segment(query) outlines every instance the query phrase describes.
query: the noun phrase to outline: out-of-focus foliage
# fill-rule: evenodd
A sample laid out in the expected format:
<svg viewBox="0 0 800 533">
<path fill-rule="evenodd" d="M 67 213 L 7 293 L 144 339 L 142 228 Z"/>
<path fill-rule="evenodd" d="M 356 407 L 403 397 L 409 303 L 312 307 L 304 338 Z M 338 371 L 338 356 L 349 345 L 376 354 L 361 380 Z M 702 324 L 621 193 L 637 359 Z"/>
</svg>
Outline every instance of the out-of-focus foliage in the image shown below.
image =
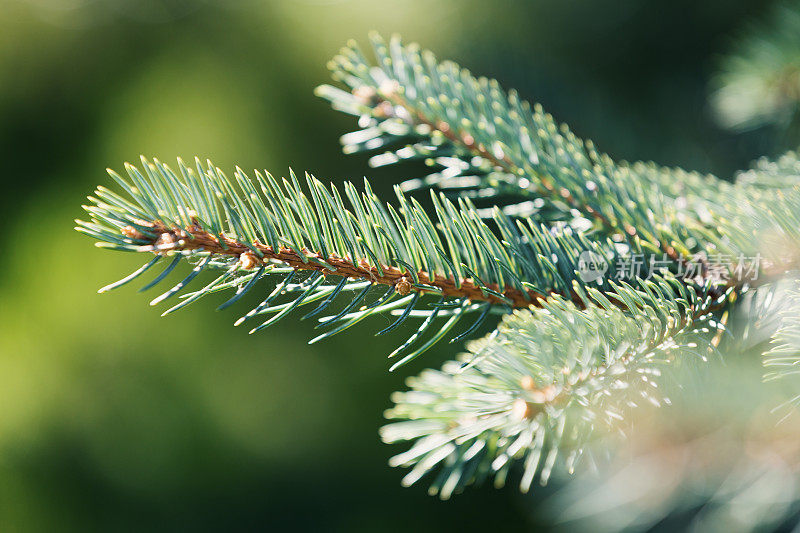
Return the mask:
<svg viewBox="0 0 800 533">
<path fill-rule="evenodd" d="M 750 169 L 737 173 L 735 182 L 746 187 L 763 188 L 791 188 L 800 183 L 800 161 L 796 152 L 791 151 L 774 160 L 764 157 L 758 159 Z"/>
<path fill-rule="evenodd" d="M 780 325 L 773 337 L 770 349 L 764 356 L 764 364 L 766 368 L 765 381 L 782 380 L 789 381 L 787 387 L 790 395 L 782 406 L 794 406 L 800 403 L 800 393 L 797 386 L 800 381 L 797 377 L 800 373 L 800 282 L 793 280 L 785 296 L 787 303 L 780 312 Z"/>
<path fill-rule="evenodd" d="M 796 128 L 800 109 L 800 6 L 795 2 L 788 2 L 776 8 L 764 18 L 748 25 L 735 39 L 731 50 L 724 56 L 714 83 L 716 88 L 712 96 L 712 103 L 718 120 L 725 127 L 737 130 L 745 130 L 773 124 L 781 129 Z"/>
<path fill-rule="evenodd" d="M 796 416 L 781 420 L 783 413 L 771 412 L 763 407 L 780 401 L 780 394 L 768 384 L 758 382 L 757 358 L 748 353 L 749 360 L 724 358 L 713 365 L 681 372 L 672 378 L 682 386 L 667 387 L 663 392 L 676 399 L 672 409 L 642 409 L 634 418 L 623 441 L 605 459 L 597 462 L 597 472 L 578 475 L 561 491 L 545 502 L 544 509 L 567 531 L 613 532 L 622 530 L 705 531 L 757 531 L 792 530 L 800 512 L 800 419 Z"/>
</svg>

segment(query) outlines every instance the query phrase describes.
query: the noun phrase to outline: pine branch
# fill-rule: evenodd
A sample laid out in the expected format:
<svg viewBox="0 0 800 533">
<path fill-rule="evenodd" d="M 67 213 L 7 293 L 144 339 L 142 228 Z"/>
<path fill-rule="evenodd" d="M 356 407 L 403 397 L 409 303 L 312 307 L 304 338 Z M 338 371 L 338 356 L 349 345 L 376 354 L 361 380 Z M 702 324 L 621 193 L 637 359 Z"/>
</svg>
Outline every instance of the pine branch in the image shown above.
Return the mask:
<svg viewBox="0 0 800 533">
<path fill-rule="evenodd" d="M 695 351 L 699 342 L 712 347 L 706 333 L 721 327 L 708 314 L 720 301 L 699 295 L 675 279 L 657 279 L 636 289 L 629 286 L 615 286 L 614 296 L 628 305 L 624 308 L 611 304 L 603 294 L 593 289 L 586 293 L 584 309 L 557 297 L 550 298 L 541 309 L 521 310 L 506 316 L 496 332 L 468 345 L 469 352 L 459 361 L 446 362 L 441 371 L 428 370 L 407 381 L 412 390 L 394 395 L 395 406 L 386 413 L 387 418 L 402 420 L 385 426 L 381 433 L 385 442 L 413 441 L 411 448 L 392 459 L 391 465 L 413 467 L 403 482 L 410 485 L 435 468 L 439 468 L 430 491 L 446 498 L 471 483 L 494 477 L 496 485 L 503 485 L 514 462 L 522 464 L 521 489 L 527 491 L 538 471 L 541 482 L 545 484 L 559 455 L 566 455 L 567 469 L 572 470 L 589 438 L 614 427 L 630 408 L 641 402 L 662 403 L 656 389 L 661 366 L 674 363 L 681 354 L 695 352 L 704 360 L 705 353 Z"/>
<path fill-rule="evenodd" d="M 532 107 L 513 91 L 504 92 L 495 80 L 478 79 L 452 62 L 438 63 L 430 51 L 422 51 L 415 45 L 403 46 L 396 36 L 387 45 L 378 35 L 371 35 L 378 66 L 373 68 L 354 42 L 349 44 L 331 63 L 334 78 L 344 83 L 350 92 L 327 86 L 318 87 L 317 94 L 331 101 L 334 108 L 360 116 L 362 131 L 344 136 L 345 151 L 374 150 L 400 142 L 409 143 L 393 152 L 372 158 L 373 165 L 420 157 L 445 165 L 445 170 L 422 181 L 429 184 L 443 184 L 460 176 L 473 189 L 497 188 L 499 194 L 513 194 L 528 200 L 543 199 L 567 212 L 576 211 L 594 222 L 594 227 L 609 235 L 623 236 L 638 250 L 666 252 L 673 259 L 699 251 L 697 234 L 713 232 L 713 227 L 698 214 L 709 209 L 707 204 L 718 198 L 719 191 L 731 187 L 716 178 L 643 163 L 619 164 L 597 151 L 591 141 L 581 141 L 564 125 L 559 125 L 537 105 Z"/>
<path fill-rule="evenodd" d="M 350 92 L 324 85 L 316 93 L 332 102 L 334 108 L 359 116 L 360 131 L 344 136 L 345 151 L 373 150 L 403 142 L 409 143 L 392 152 L 374 157 L 373 164 L 422 157 L 444 164 L 445 170 L 405 187 L 410 190 L 421 184 L 444 186 L 472 197 L 490 197 L 513 194 L 532 206 L 521 215 L 541 215 L 545 221 L 568 220 L 576 211 L 595 221 L 594 231 L 628 243 L 632 253 L 664 254 L 683 266 L 689 258 L 705 262 L 707 257 L 736 257 L 760 255 L 764 237 L 771 241 L 780 233 L 789 249 L 798 250 L 800 240 L 791 227 L 800 208 L 800 199 L 792 189 L 798 182 L 788 175 L 795 171 L 791 153 L 772 165 L 764 163 L 735 186 L 715 177 L 661 167 L 651 163 L 620 164 L 596 150 L 591 142 L 578 139 L 564 124 L 559 125 L 537 105 L 531 106 L 512 91 L 504 92 L 496 81 L 475 77 L 452 62 L 437 62 L 432 53 L 413 45 L 404 46 L 396 36 L 387 44 L 377 35 L 370 36 L 379 66 L 372 66 L 353 41 L 331 63 L 334 78 L 346 85 Z M 764 278 L 772 279 L 800 265 L 797 256 L 786 258 L 774 248 L 764 260 Z M 761 187 L 753 182 L 753 173 L 765 179 L 779 171 L 788 191 Z M 560 206 L 564 212 L 560 218 L 551 213 Z M 706 273 L 716 266 L 705 263 Z M 741 279 L 732 284 L 742 287 Z"/>
<path fill-rule="evenodd" d="M 128 180 L 110 172 L 125 193 L 121 195 L 100 186 L 86 209 L 92 216 L 92 222 L 78 221 L 77 229 L 100 240 L 103 247 L 157 255 L 141 269 L 104 289 L 116 288 L 137 278 L 164 256 L 175 257 L 149 287 L 162 281 L 184 257 L 198 262 L 185 280 L 153 300 L 152 305 L 172 297 L 191 284 L 203 269 L 224 271 L 201 290 L 183 295 L 184 301 L 164 312 L 170 313 L 209 294 L 236 288 L 235 302 L 268 274 L 288 275 L 261 304 L 247 313 L 237 324 L 258 315 L 278 313 L 252 332 L 272 324 L 302 306 L 321 301 L 320 307 L 306 316 L 317 316 L 345 292 L 358 291 L 356 298 L 338 314 L 317 319 L 334 328 L 311 342 L 344 330 L 373 314 L 396 313 L 400 316 L 388 329 L 393 329 L 412 316 L 424 318 L 422 330 L 412 335 L 414 340 L 433 328 L 436 319 L 446 319 L 444 333 L 471 312 L 506 311 L 515 307 L 537 306 L 553 293 L 580 303 L 578 290 L 586 285 L 578 270 L 583 252 L 608 262 L 608 277 L 590 282 L 604 291 L 610 287 L 606 279 L 614 279 L 618 255 L 612 242 L 595 243 L 570 230 L 552 231 L 531 222 L 514 221 L 497 210 L 493 221 L 498 234 L 491 230 L 468 201 L 459 201 L 458 206 L 441 195 L 431 194 L 437 218 L 431 219 L 419 204 L 397 191 L 398 208 L 380 203 L 367 182 L 361 195 L 351 184 L 344 184 L 349 208 L 338 191 L 307 175 L 306 193 L 294 174 L 281 185 L 269 174 L 256 173 L 255 182 L 237 168 L 235 184 L 211 163 L 191 169 L 179 161 L 179 175 L 160 162 L 141 159 L 145 174 L 128 164 Z M 381 285 L 388 289 L 381 300 L 358 307 L 371 287 Z M 436 295 L 441 302 L 429 305 L 421 295 Z M 293 283 L 301 272 L 310 276 L 300 283 Z M 334 284 L 325 284 L 328 277 L 342 278 Z M 290 300 L 276 303 L 285 293 Z"/>
</svg>

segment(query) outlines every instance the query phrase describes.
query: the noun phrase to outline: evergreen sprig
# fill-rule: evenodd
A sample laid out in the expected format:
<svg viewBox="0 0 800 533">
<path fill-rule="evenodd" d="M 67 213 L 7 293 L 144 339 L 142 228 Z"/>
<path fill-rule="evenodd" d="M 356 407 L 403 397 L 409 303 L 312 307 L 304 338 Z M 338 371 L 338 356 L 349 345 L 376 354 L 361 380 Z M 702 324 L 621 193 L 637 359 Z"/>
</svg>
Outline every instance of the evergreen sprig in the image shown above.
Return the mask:
<svg viewBox="0 0 800 533">
<path fill-rule="evenodd" d="M 513 220 L 498 210 L 493 218 L 496 234 L 478 214 L 469 200 L 460 200 L 457 205 L 440 194 L 431 194 L 437 217 L 432 220 L 418 203 L 397 190 L 398 208 L 379 202 L 366 180 L 362 194 L 350 183 L 344 185 L 344 197 L 335 186 L 329 189 L 309 175 L 304 189 L 294 174 L 280 183 L 269 174 L 257 173 L 254 181 L 237 168 L 234 182 L 210 162 L 204 167 L 198 159 L 193 169 L 178 161 L 178 174 L 162 162 L 142 159 L 143 172 L 127 164 L 128 180 L 110 171 L 124 195 L 100 186 L 86 208 L 92 222 L 79 221 L 76 229 L 98 239 L 103 247 L 157 255 L 136 272 L 99 290 L 105 292 L 134 280 L 166 256 L 172 257 L 163 271 L 146 288 L 162 282 L 184 257 L 196 264 L 187 277 L 150 302 L 152 306 L 172 297 L 191 284 L 203 269 L 223 272 L 199 290 L 185 294 L 182 301 L 164 312 L 168 314 L 209 294 L 232 289 L 236 293 L 220 307 L 227 307 L 253 289 L 261 278 L 278 276 L 283 278 L 265 300 L 240 318 L 237 324 L 258 316 L 270 316 L 251 333 L 273 324 L 296 309 L 316 303 L 317 307 L 305 317 L 317 317 L 345 292 L 357 293 L 353 299 L 335 314 L 317 319 L 330 330 L 314 338 L 313 342 L 349 328 L 373 314 L 394 312 L 400 316 L 380 334 L 394 329 L 411 316 L 425 319 L 421 327 L 401 348 L 407 350 L 429 330 L 434 335 L 401 361 L 417 356 L 448 333 L 465 315 L 479 310 L 482 321 L 490 311 L 538 305 L 553 293 L 576 300 L 575 288 L 587 285 L 579 274 L 580 255 L 586 251 L 606 261 L 613 280 L 618 254 L 611 242 L 593 242 L 568 228 L 554 232 L 532 221 Z M 366 305 L 366 296 L 374 286 L 385 286 L 382 296 Z M 592 283 L 606 290 L 609 286 L 605 277 Z M 421 296 L 439 297 L 436 303 Z M 446 321 L 437 330 L 437 318 Z"/>
<path fill-rule="evenodd" d="M 596 149 L 593 143 L 576 137 L 565 124 L 559 124 L 538 105 L 530 105 L 513 90 L 505 92 L 496 80 L 477 78 L 451 61 L 438 62 L 433 54 L 415 44 L 404 45 L 396 35 L 387 42 L 377 34 L 370 35 L 376 62 L 375 66 L 352 40 L 330 64 L 334 79 L 344 84 L 347 90 L 328 85 L 319 86 L 316 94 L 330 101 L 335 109 L 358 116 L 361 130 L 342 136 L 345 152 L 391 150 L 372 157 L 371 164 L 378 165 L 421 157 L 444 170 L 404 184 L 408 191 L 427 185 L 442 188 L 460 197 L 491 199 L 510 196 L 522 199 L 522 203 L 503 206 L 509 215 L 537 218 L 544 223 L 578 218 L 577 228 L 627 244 L 630 253 L 669 257 L 676 265 L 692 257 L 739 257 L 760 254 L 765 234 L 772 238 L 789 230 L 788 242 L 800 242 L 793 229 L 800 202 L 795 194 L 775 186 L 764 188 L 745 178 L 734 184 L 718 178 L 644 162 L 618 163 Z M 768 278 L 778 276 L 800 264 L 796 258 L 775 257 L 766 262 Z M 774 164 L 785 176 L 793 172 L 791 152 Z M 757 169 L 754 173 L 769 181 L 776 170 Z"/>
<path fill-rule="evenodd" d="M 353 41 L 330 64 L 335 79 L 345 84 L 348 92 L 326 84 L 317 89 L 317 94 L 331 101 L 336 109 L 359 116 L 362 129 L 342 137 L 346 152 L 395 148 L 391 151 L 372 157 L 373 166 L 420 157 L 442 166 L 445 170 L 407 184 L 408 189 L 422 184 L 454 188 L 462 193 L 515 196 L 571 217 L 577 213 L 592 223 L 593 229 L 625 238 L 639 251 L 668 253 L 672 258 L 697 252 L 713 229 L 698 214 L 729 185 L 714 177 L 659 167 L 651 163 L 619 164 L 597 150 L 592 142 L 579 139 L 563 124 L 559 124 L 539 106 L 522 100 L 515 91 L 504 91 L 496 80 L 476 78 L 453 62 L 438 62 L 432 53 L 413 44 L 405 46 L 396 35 L 387 44 L 378 34 L 370 35 L 378 66 L 372 65 Z"/>
<path fill-rule="evenodd" d="M 676 279 L 655 278 L 638 289 L 624 285 L 614 285 L 613 295 L 626 305 L 612 305 L 604 294 L 592 288 L 585 292 L 583 309 L 558 297 L 550 298 L 541 309 L 519 310 L 506 316 L 496 332 L 481 340 L 472 342 L 462 360 L 447 362 L 440 371 L 428 370 L 407 382 L 411 390 L 393 395 L 396 405 L 387 412 L 387 418 L 403 420 L 385 426 L 381 433 L 385 442 L 412 441 L 413 447 L 391 459 L 391 465 L 413 467 L 403 482 L 410 485 L 435 468 L 439 471 L 432 481 L 431 491 L 446 499 L 468 484 L 494 477 L 496 486 L 503 485 L 513 463 L 521 464 L 520 488 L 527 492 L 537 472 L 545 484 L 559 454 L 565 454 L 567 467 L 572 470 L 589 438 L 612 429 L 628 409 L 641 401 L 659 404 L 663 401 L 656 388 L 662 366 L 674 362 L 674 358 L 692 351 L 705 358 L 705 348 L 711 348 L 709 331 L 722 328 L 707 312 L 720 301 L 688 288 Z"/>
</svg>

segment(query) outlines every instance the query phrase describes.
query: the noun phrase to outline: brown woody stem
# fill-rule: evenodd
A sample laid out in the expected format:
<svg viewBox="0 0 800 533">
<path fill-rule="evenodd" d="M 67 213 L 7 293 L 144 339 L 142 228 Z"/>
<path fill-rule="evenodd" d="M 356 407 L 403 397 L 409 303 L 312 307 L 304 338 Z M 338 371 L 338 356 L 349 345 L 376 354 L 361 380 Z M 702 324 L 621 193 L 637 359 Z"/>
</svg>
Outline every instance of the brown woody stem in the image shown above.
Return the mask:
<svg viewBox="0 0 800 533">
<path fill-rule="evenodd" d="M 418 283 L 414 283 L 410 274 L 394 266 L 382 265 L 380 269 L 370 264 L 364 259 L 353 259 L 332 254 L 323 257 L 319 253 L 303 249 L 301 254 L 284 246 L 276 251 L 272 247 L 256 242 L 250 247 L 224 235 L 218 237 L 194 224 L 188 228 L 168 227 L 161 222 L 136 221 L 139 225 L 151 228 L 159 237 L 151 240 L 130 226 L 123 229 L 123 233 L 132 238 L 151 241 L 141 247 L 141 251 L 201 250 L 215 254 L 240 258 L 243 268 L 253 268 L 271 260 L 283 263 L 297 270 L 315 271 L 328 274 L 372 281 L 377 284 L 392 286 L 401 294 L 407 294 L 412 291 L 439 294 L 443 296 L 510 305 L 516 308 L 539 306 L 551 293 L 546 295 L 532 290 L 525 291 L 507 287 L 502 289 L 496 284 L 480 285 L 470 278 L 462 279 L 457 285 L 453 278 L 436 275 L 432 277 L 425 271 L 416 272 Z M 568 297 L 582 305 L 576 293 Z M 500 294 L 502 298 L 483 289 L 482 286 Z M 257 250 L 263 255 L 260 259 L 252 248 Z"/>
</svg>

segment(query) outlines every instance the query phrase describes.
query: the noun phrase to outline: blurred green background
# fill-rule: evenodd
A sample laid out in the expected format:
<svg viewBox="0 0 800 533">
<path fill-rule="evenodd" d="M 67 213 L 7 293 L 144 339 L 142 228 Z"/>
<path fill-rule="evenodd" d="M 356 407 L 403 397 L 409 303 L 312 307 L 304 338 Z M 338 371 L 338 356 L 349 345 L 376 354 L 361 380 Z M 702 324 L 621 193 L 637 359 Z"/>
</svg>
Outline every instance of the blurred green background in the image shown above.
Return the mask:
<svg viewBox="0 0 800 533">
<path fill-rule="evenodd" d="M 650 159 L 727 176 L 757 156 L 779 151 L 769 130 L 735 135 L 718 129 L 708 108 L 708 85 L 718 61 L 742 26 L 768 9 L 771 2 L 598 0 L 485 1 L 47 0 L 0 0 L 0 161 L 3 267 L 0 271 L 0 531 L 188 529 L 201 530 L 429 531 L 536 528 L 536 498 L 483 486 L 444 504 L 426 495 L 424 487 L 400 488 L 402 473 L 385 465 L 394 450 L 380 443 L 377 434 L 391 391 L 402 388 L 404 377 L 453 356 L 459 347 L 445 345 L 393 375 L 385 358 L 401 337 L 371 338 L 372 326 L 308 347 L 309 325 L 290 320 L 253 337 L 232 325 L 237 312 L 216 313 L 208 302 L 164 319 L 131 287 L 100 297 L 95 290 L 134 269 L 142 258 L 100 251 L 72 229 L 72 219 L 83 215 L 79 206 L 97 183 L 109 184 L 103 171 L 144 154 L 172 162 L 176 156 L 212 158 L 223 169 L 264 167 L 279 175 L 290 166 L 338 182 L 367 175 L 387 199 L 393 182 L 422 172 L 414 168 L 369 170 L 364 156 L 342 156 L 336 138 L 355 126 L 351 118 L 335 113 L 311 94 L 315 85 L 328 81 L 326 62 L 349 37 L 365 41 L 368 30 L 398 33 L 544 104 L 549 111 L 618 159 Z"/>
</svg>

